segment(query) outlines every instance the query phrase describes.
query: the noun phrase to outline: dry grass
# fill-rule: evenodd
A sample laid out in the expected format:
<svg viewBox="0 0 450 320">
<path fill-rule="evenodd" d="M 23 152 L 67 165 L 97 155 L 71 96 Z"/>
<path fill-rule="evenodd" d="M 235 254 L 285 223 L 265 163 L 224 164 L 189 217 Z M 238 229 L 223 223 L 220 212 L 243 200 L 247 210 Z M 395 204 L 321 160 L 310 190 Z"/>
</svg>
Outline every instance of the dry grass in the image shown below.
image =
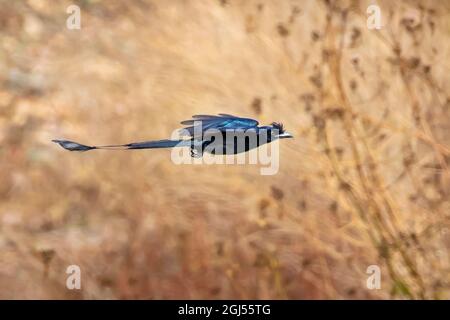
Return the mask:
<svg viewBox="0 0 450 320">
<path fill-rule="evenodd" d="M 82 7 L 82 30 L 72 31 L 65 29 L 66 8 L 72 1 L 31 0 L 27 1 L 0 1 L 0 298 L 328 298 L 450 298 L 450 171 L 450 3 L 446 1 L 380 1 L 384 26 L 379 32 L 366 29 L 366 9 L 371 1 L 235 1 L 152 1 L 148 0 L 74 1 Z M 69 153 L 50 143 L 51 138 L 67 138 L 86 143 L 115 143 L 164 138 L 192 114 L 223 112 L 255 117 L 264 123 L 281 120 L 297 139 L 282 142 L 280 172 L 274 176 L 260 176 L 258 166 L 174 166 L 167 151 Z M 82 270 L 82 290 L 73 293 L 65 288 L 66 266 L 78 263 Z M 382 269 L 382 290 L 366 289 L 366 268 L 375 263 Z"/>
</svg>

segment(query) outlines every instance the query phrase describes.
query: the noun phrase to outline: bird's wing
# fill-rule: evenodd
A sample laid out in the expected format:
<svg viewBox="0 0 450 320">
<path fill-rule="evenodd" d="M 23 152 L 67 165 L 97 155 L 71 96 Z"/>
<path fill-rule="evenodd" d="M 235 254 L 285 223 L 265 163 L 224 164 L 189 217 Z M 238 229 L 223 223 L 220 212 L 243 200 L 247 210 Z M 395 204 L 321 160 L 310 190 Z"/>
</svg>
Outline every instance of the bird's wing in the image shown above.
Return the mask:
<svg viewBox="0 0 450 320">
<path fill-rule="evenodd" d="M 202 134 L 208 130 L 213 129 L 221 131 L 230 130 L 245 130 L 258 127 L 258 121 L 253 119 L 247 118 L 237 117 L 232 115 L 226 114 L 220 114 L 216 115 L 195 115 L 189 120 L 182 121 L 181 124 L 189 126 L 181 129 L 181 133 L 192 137 L 198 132 Z"/>
</svg>

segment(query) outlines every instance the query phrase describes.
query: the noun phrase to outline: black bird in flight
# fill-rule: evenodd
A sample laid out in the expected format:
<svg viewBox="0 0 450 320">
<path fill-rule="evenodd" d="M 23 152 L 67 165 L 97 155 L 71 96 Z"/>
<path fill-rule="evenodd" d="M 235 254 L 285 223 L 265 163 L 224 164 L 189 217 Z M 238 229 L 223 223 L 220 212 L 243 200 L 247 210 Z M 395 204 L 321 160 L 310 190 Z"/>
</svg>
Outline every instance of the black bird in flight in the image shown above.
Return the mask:
<svg viewBox="0 0 450 320">
<path fill-rule="evenodd" d="M 213 154 L 236 154 L 256 148 L 264 144 L 272 142 L 278 139 L 293 138 L 291 134 L 285 131 L 282 124 L 274 122 L 270 125 L 266 126 L 258 126 L 258 121 L 253 119 L 239 117 L 227 114 L 220 114 L 218 115 L 194 115 L 191 120 L 182 121 L 181 124 L 188 126 L 180 130 L 181 136 L 185 138 L 174 140 L 166 139 L 162 140 L 139 142 L 117 145 L 90 146 L 67 140 L 51 140 L 69 151 L 85 151 L 97 149 L 116 150 L 165 148 L 182 147 L 191 147 L 191 156 L 200 158 L 204 151 Z"/>
</svg>

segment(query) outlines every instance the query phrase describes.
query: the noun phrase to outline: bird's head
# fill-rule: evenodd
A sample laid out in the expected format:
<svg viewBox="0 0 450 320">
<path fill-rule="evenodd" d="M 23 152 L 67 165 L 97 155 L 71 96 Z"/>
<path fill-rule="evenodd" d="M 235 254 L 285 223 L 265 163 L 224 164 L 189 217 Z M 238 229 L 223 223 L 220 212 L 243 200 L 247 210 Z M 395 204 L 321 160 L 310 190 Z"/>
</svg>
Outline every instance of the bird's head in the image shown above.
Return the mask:
<svg viewBox="0 0 450 320">
<path fill-rule="evenodd" d="M 293 135 L 286 131 L 282 123 L 273 122 L 272 125 L 271 123 L 272 128 L 276 130 L 276 138 L 280 139 L 289 138 L 293 138 Z"/>
</svg>

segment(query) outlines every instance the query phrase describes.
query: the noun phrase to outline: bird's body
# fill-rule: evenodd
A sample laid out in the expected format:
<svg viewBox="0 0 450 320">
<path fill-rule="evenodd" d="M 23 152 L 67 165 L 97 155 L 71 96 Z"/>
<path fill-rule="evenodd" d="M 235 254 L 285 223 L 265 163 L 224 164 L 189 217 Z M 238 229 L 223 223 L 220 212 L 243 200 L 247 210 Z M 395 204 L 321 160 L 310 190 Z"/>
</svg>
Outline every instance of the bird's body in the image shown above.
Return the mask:
<svg viewBox="0 0 450 320">
<path fill-rule="evenodd" d="M 182 121 L 181 123 L 189 126 L 181 129 L 180 134 L 185 138 L 174 140 L 163 140 L 139 142 L 119 145 L 93 146 L 84 145 L 68 140 L 51 140 L 69 151 L 85 151 L 97 149 L 106 149 L 110 150 L 125 149 L 149 149 L 160 148 L 189 147 L 191 150 L 191 155 L 195 157 L 200 157 L 205 151 L 214 155 L 225 154 L 236 154 L 249 151 L 262 145 L 283 138 L 292 138 L 292 135 L 284 131 L 283 126 L 277 123 L 273 123 L 269 126 L 258 126 L 258 121 L 248 118 L 243 118 L 225 114 L 219 114 L 218 116 L 210 115 L 194 115 L 191 120 Z"/>
</svg>

